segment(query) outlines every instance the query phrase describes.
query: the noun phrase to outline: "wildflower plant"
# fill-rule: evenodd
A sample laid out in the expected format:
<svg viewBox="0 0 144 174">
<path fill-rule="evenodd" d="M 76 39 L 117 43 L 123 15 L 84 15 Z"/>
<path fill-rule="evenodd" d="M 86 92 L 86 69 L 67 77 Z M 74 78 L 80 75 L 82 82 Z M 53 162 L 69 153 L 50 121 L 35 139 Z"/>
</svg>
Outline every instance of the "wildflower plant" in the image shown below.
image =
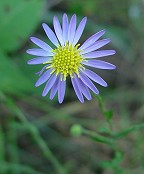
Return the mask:
<svg viewBox="0 0 144 174">
<path fill-rule="evenodd" d="M 96 33 L 86 40 L 81 46 L 78 42 L 82 34 L 86 24 L 87 18 L 85 17 L 83 18 L 77 28 L 76 23 L 77 18 L 75 14 L 71 17 L 70 21 L 68 21 L 68 17 L 64 13 L 62 21 L 62 27 L 56 15 L 53 20 L 54 32 L 51 29 L 47 24 L 43 23 L 42 25 L 45 32 L 47 36 L 54 46 L 54 49 L 46 43 L 39 39 L 34 37 L 30 38 L 32 42 L 41 48 L 28 49 L 27 53 L 37 57 L 28 61 L 28 64 L 43 64 L 44 66 L 41 71 L 37 73 L 40 76 L 35 85 L 37 87 L 41 85 L 46 82 L 45 88 L 42 93 L 42 96 L 46 96 L 50 90 L 50 99 L 53 99 L 58 91 L 58 99 L 59 103 L 62 103 L 64 99 L 66 87 L 66 81 L 69 76 L 71 79 L 72 85 L 77 96 L 80 102 L 84 103 L 84 95 L 88 101 L 92 99 L 91 95 L 90 90 L 96 94 L 100 94 L 98 90 L 92 81 L 96 82 L 102 86 L 107 87 L 107 83 L 98 75 L 94 72 L 87 68 L 90 67 L 101 69 L 106 69 L 111 70 L 116 68 L 116 66 L 107 62 L 99 60 L 95 60 L 98 58 L 116 54 L 115 53 L 115 50 L 97 50 L 100 48 L 109 43 L 111 39 L 105 39 L 99 40 L 100 37 L 104 35 L 105 31 L 106 30 L 102 30 Z"/>
</svg>

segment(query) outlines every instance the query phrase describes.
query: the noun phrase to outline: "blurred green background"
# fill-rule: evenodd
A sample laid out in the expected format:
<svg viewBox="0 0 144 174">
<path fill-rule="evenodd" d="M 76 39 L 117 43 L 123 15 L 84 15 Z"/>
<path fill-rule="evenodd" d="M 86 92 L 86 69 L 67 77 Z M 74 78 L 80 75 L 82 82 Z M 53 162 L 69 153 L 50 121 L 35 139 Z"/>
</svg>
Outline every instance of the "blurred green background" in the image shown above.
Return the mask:
<svg viewBox="0 0 144 174">
<path fill-rule="evenodd" d="M 144 0 L 51 0 L 0 0 L 0 174 L 144 174 L 144 133 L 143 135 L 144 127 L 144 61 Z M 111 38 L 111 43 L 104 48 L 109 49 L 115 49 L 117 54 L 104 59 L 116 65 L 117 69 L 113 71 L 100 71 L 96 70 L 109 84 L 108 88 L 103 88 L 97 85 L 102 98 L 98 98 L 94 95 L 92 101 L 81 104 L 77 99 L 72 88 L 70 81 L 67 82 L 67 87 L 65 99 L 63 104 L 59 105 L 56 98 L 50 102 L 48 97 L 40 97 L 44 86 L 35 89 L 34 84 L 38 77 L 34 74 L 41 69 L 42 65 L 32 66 L 27 65 L 26 62 L 34 56 L 26 55 L 26 49 L 36 46 L 29 41 L 29 36 L 36 36 L 49 43 L 41 26 L 42 22 L 45 22 L 52 27 L 52 20 L 54 15 L 57 15 L 61 21 L 64 11 L 70 16 L 75 13 L 80 21 L 84 16 L 88 16 L 88 21 L 80 43 L 96 32 L 102 29 L 106 29 L 107 31 L 103 38 Z"/>
</svg>

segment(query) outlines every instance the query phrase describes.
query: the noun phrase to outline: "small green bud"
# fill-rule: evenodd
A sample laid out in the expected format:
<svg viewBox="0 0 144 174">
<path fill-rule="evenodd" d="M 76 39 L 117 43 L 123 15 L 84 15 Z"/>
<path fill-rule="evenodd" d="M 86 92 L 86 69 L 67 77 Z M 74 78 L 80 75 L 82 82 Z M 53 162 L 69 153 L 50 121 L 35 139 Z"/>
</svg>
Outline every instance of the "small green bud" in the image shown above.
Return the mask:
<svg viewBox="0 0 144 174">
<path fill-rule="evenodd" d="M 83 130 L 82 126 L 78 124 L 74 124 L 71 128 L 70 131 L 72 136 L 77 137 L 81 136 L 83 132 Z"/>
</svg>

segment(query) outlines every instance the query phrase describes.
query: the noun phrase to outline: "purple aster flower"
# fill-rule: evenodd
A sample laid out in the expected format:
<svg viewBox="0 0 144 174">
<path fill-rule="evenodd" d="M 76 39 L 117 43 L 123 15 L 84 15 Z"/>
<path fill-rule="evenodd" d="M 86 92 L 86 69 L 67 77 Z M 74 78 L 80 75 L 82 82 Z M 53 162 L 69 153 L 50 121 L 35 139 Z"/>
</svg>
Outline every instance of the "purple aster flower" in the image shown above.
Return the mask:
<svg viewBox="0 0 144 174">
<path fill-rule="evenodd" d="M 69 22 L 67 15 L 64 13 L 62 21 L 62 27 L 57 17 L 54 17 L 53 22 L 54 29 L 54 33 L 47 24 L 43 23 L 42 25 L 45 32 L 47 36 L 54 46 L 54 48 L 50 47 L 48 44 L 37 38 L 31 36 L 31 41 L 41 48 L 35 48 L 27 50 L 27 53 L 37 57 L 28 61 L 28 64 L 43 64 L 44 66 L 41 71 L 37 73 L 40 76 L 35 85 L 37 87 L 41 85 L 46 82 L 46 84 L 42 93 L 42 96 L 46 96 L 50 90 L 50 99 L 53 99 L 58 91 L 58 99 L 59 103 L 62 103 L 64 98 L 66 87 L 66 81 L 67 77 L 71 78 L 72 85 L 79 100 L 83 103 L 84 101 L 84 95 L 88 100 L 92 100 L 91 99 L 90 89 L 96 94 L 99 94 L 99 92 L 92 81 L 93 81 L 105 87 L 107 86 L 107 83 L 98 75 L 94 72 L 88 69 L 88 67 L 92 67 L 100 69 L 107 69 L 111 70 L 116 68 L 116 66 L 107 62 L 95 59 L 98 58 L 115 54 L 114 50 L 97 50 L 110 42 L 110 39 L 106 39 L 98 40 L 105 32 L 105 30 L 102 30 L 93 35 L 89 38 L 80 46 L 78 42 L 83 32 L 86 22 L 87 18 L 85 16 L 81 21 L 77 28 L 76 26 L 77 20 L 75 13 L 72 17 Z"/>
</svg>

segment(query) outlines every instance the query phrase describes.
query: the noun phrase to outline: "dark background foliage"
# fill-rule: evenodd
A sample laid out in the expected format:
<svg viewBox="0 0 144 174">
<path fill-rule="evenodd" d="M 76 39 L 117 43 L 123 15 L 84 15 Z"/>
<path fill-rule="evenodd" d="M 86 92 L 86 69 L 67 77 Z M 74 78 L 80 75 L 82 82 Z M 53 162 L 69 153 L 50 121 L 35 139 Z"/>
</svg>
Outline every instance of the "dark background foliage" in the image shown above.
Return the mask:
<svg viewBox="0 0 144 174">
<path fill-rule="evenodd" d="M 144 115 L 144 45 L 144 1 L 142 0 L 72 0 L 0 0 L 0 174 L 94 174 L 144 174 L 144 153 L 143 149 L 144 143 L 143 127 Z M 67 87 L 65 99 L 63 104 L 59 105 L 56 98 L 51 102 L 48 97 L 41 97 L 41 93 L 44 86 L 35 89 L 34 84 L 38 77 L 34 74 L 43 66 L 30 66 L 25 63 L 33 57 L 26 54 L 26 49 L 35 47 L 29 40 L 29 36 L 35 36 L 40 38 L 50 44 L 43 31 L 41 24 L 45 22 L 52 27 L 53 16 L 57 15 L 61 21 L 61 17 L 65 11 L 70 18 L 75 13 L 80 21 L 85 15 L 89 18 L 83 35 L 79 43 L 81 43 L 95 32 L 105 28 L 107 31 L 103 38 L 111 38 L 111 43 L 104 48 L 111 49 L 115 49 L 118 53 L 105 59 L 117 66 L 117 69 L 113 71 L 100 71 L 96 70 L 109 84 L 108 88 L 104 88 L 97 86 L 100 91 L 101 97 L 93 96 L 93 100 L 82 104 L 77 100 L 69 80 L 67 83 Z"/>
</svg>

